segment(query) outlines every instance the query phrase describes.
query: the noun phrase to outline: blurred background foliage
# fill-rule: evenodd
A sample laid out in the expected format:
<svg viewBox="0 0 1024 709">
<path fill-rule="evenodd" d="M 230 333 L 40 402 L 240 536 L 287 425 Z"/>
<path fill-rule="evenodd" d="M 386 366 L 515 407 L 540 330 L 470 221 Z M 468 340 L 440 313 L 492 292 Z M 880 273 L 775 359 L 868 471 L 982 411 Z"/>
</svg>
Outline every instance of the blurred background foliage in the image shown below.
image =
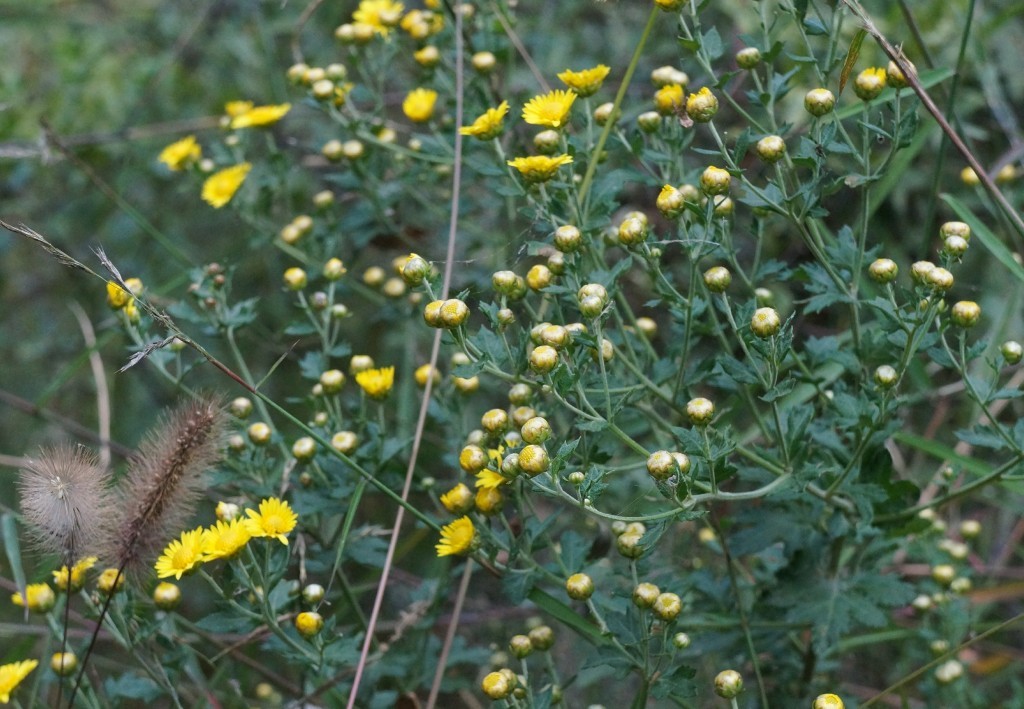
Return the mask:
<svg viewBox="0 0 1024 709">
<path fill-rule="evenodd" d="M 295 31 L 305 3 L 254 0 L 106 1 L 0 0 L 0 218 L 32 227 L 86 263 L 96 264 L 91 248 L 102 246 L 126 276 L 140 276 L 156 296 L 183 297 L 190 270 L 215 261 L 234 268 L 237 299 L 276 292 L 288 257 L 254 245 L 264 243 L 323 186 L 319 147 L 336 129 L 288 88 L 285 73 L 299 49 L 307 62 L 323 66 L 344 56 L 332 37 L 333 28 L 350 17 L 357 2 L 326 2 L 317 9 L 295 45 Z M 92 446 L 96 441 L 69 428 L 68 421 L 97 430 L 96 380 L 90 370 L 89 347 L 71 306 L 79 304 L 94 325 L 112 402 L 112 439 L 131 448 L 177 392 L 143 366 L 115 374 L 127 358 L 130 344 L 106 305 L 101 283 L 61 267 L 25 240 L 0 231 L 0 496 L 4 510 L 11 508 L 17 459 L 45 445 L 69 438 Z M 216 135 L 225 102 L 238 99 L 296 104 L 283 134 L 295 158 L 286 178 L 292 204 L 277 205 L 281 223 L 245 223 L 231 210 L 213 210 L 200 201 L 196 181 L 178 179 L 155 161 L 160 148 L 186 134 Z M 954 107 L 955 121 L 985 165 L 1020 164 L 1024 143 L 1020 124 L 1024 90 L 1019 48 L 1024 45 L 1024 3 L 979 3 L 965 48 Z M 550 83 L 558 71 L 606 62 L 619 77 L 648 11 L 648 2 L 519 1 L 516 30 Z M 960 185 L 961 159 L 950 151 L 939 164 L 939 131 L 933 129 L 925 146 L 879 214 L 887 256 L 903 264 L 928 256 L 938 223 L 952 217 L 935 198 L 936 191 L 957 190 L 981 214 L 987 200 Z M 920 68 L 957 66 L 968 0 L 867 3 L 883 30 Z M 418 227 L 401 235 L 377 233 L 352 236 L 367 245 L 349 265 L 353 275 L 374 264 L 385 266 L 419 240 L 434 258 L 440 256 L 445 213 L 439 208 L 417 224 L 417 206 L 392 190 L 394 208 L 406 211 L 402 223 Z M 375 354 L 401 347 L 403 334 L 372 328 L 389 317 L 374 301 L 354 299 L 351 338 L 354 351 Z M 755 16 L 746 0 L 708 3 L 702 24 L 719 28 L 727 56 L 744 45 L 739 36 L 754 29 Z M 659 64 L 679 64 L 683 54 L 670 29 L 662 27 L 645 56 L 625 106 L 647 111 L 651 89 L 645 78 Z M 522 98 L 538 90 L 534 80 L 499 29 L 474 39 L 516 67 L 505 90 L 516 114 Z M 264 373 L 289 346 L 288 336 L 254 328 L 241 342 L 253 371 Z M 972 293 L 985 309 L 1020 323 L 1020 304 L 1003 302 L 1010 286 L 965 270 L 962 281 L 985 283 L 985 292 Z M 511 241 L 523 226 L 506 222 L 497 195 L 493 211 L 474 198 L 466 219 L 470 231 L 507 230 Z M 387 79 L 393 116 L 414 79 L 413 62 L 403 61 Z M 488 273 L 505 260 L 493 254 L 461 253 L 456 292 L 471 270 Z M 236 395 L 225 380 L 203 367 L 190 382 Z M 282 316 L 261 318 L 265 322 L 286 322 L 286 300 L 266 297 L 259 307 L 282 309 Z M 299 379 L 293 363 L 272 384 L 279 394 Z M 859 66 L 884 63 L 880 52 L 866 41 Z M 933 90 L 940 106 L 946 106 L 952 81 Z M 802 248 L 779 233 L 774 249 Z M 1007 188 L 1014 206 L 1021 207 L 1021 188 Z M 856 28 L 851 20 L 844 28 L 846 48 Z M 8 616 L 9 604 L 0 601 L 0 617 Z M 790 96 L 794 113 L 801 110 L 796 96 Z M 697 79 L 692 62 L 681 65 Z M 991 216 L 996 232 L 1009 236 Z"/>
</svg>

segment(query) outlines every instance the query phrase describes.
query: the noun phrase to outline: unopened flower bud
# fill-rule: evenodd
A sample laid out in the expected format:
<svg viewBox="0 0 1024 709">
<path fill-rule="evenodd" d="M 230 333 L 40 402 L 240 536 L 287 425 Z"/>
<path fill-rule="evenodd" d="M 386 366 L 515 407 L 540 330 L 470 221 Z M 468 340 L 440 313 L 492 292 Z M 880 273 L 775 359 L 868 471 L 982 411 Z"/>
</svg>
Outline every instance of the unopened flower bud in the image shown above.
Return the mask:
<svg viewBox="0 0 1024 709">
<path fill-rule="evenodd" d="M 879 387 L 883 389 L 888 389 L 895 385 L 898 380 L 898 373 L 891 365 L 881 365 L 874 371 L 874 380 Z"/>
<path fill-rule="evenodd" d="M 554 245 L 560 252 L 569 253 L 575 252 L 581 247 L 583 240 L 581 231 L 575 225 L 563 225 L 556 229 L 554 235 Z"/>
<path fill-rule="evenodd" d="M 726 291 L 731 283 L 731 274 L 728 269 L 722 266 L 715 266 L 704 272 L 703 279 L 706 286 L 712 293 L 721 293 Z"/>
<path fill-rule="evenodd" d="M 950 314 L 952 322 L 956 325 L 963 328 L 968 328 L 974 326 L 980 318 L 981 314 L 981 310 L 977 303 L 970 301 L 959 301 L 953 305 Z"/>
<path fill-rule="evenodd" d="M 750 70 L 756 67 L 761 61 L 761 54 L 758 48 L 754 47 L 745 47 L 737 52 L 735 56 L 736 63 L 741 69 Z"/>
<path fill-rule="evenodd" d="M 751 320 L 751 330 L 755 336 L 762 338 L 768 338 L 777 334 L 781 327 L 781 320 L 779 314 L 775 309 L 768 307 L 758 308 L 754 313 Z"/>
<path fill-rule="evenodd" d="M 581 573 L 576 573 L 569 577 L 566 582 L 566 590 L 569 597 L 575 600 L 585 600 L 590 598 L 594 591 L 594 584 L 592 579 L 588 575 Z"/>
<path fill-rule="evenodd" d="M 785 156 L 786 150 L 786 146 L 784 141 L 780 136 L 774 135 L 770 135 L 762 138 L 756 143 L 756 151 L 760 159 L 767 163 L 774 163 L 779 161 Z"/>
<path fill-rule="evenodd" d="M 701 397 L 690 400 L 686 406 L 686 412 L 692 424 L 700 426 L 709 424 L 713 418 L 714 414 L 714 404 L 710 400 Z"/>
<path fill-rule="evenodd" d="M 734 670 L 726 670 L 721 672 L 715 677 L 714 684 L 714 692 L 725 699 L 732 699 L 738 696 L 743 690 L 743 683 L 742 676 Z"/>
<path fill-rule="evenodd" d="M 805 97 L 804 102 L 805 110 L 813 116 L 820 117 L 825 115 L 832 111 L 835 105 L 835 95 L 830 91 L 823 88 L 817 88 L 808 92 Z"/>
<path fill-rule="evenodd" d="M 881 68 L 868 68 L 859 73 L 854 82 L 854 92 L 862 101 L 868 101 L 877 97 L 886 86 L 886 70 Z"/>
</svg>

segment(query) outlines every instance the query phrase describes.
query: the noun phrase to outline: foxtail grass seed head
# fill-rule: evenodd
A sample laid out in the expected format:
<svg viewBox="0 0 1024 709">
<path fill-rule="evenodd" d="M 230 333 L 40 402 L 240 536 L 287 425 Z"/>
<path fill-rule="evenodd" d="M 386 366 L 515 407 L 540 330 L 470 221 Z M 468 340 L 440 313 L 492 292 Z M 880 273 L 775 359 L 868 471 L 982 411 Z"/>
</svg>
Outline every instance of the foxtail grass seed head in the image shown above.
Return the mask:
<svg viewBox="0 0 1024 709">
<path fill-rule="evenodd" d="M 112 514 L 108 473 L 99 467 L 97 460 L 83 448 L 65 446 L 41 451 L 37 457 L 28 460 L 25 467 L 20 471 L 18 483 L 22 513 L 26 522 L 32 530 L 39 547 L 46 552 L 58 554 L 66 564 L 95 552 L 107 534 Z"/>
<path fill-rule="evenodd" d="M 225 423 L 225 414 L 218 402 L 210 399 L 200 399 L 182 405 L 159 422 L 148 434 L 121 485 L 122 508 L 124 512 L 113 539 L 107 543 L 108 553 L 104 558 L 130 573 L 150 564 L 167 540 L 175 538 L 191 515 L 203 487 L 203 473 L 218 461 L 218 451 Z"/>
</svg>

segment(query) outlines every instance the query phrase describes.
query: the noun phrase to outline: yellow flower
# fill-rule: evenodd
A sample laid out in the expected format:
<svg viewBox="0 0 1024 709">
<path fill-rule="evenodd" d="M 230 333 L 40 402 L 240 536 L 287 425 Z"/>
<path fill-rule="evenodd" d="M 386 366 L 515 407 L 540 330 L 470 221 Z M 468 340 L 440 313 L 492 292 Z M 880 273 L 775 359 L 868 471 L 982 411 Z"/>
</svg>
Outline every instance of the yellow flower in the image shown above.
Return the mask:
<svg viewBox="0 0 1024 709">
<path fill-rule="evenodd" d="M 563 90 L 554 90 L 549 93 L 537 96 L 531 99 L 524 107 L 522 114 L 523 119 L 529 124 L 546 126 L 552 128 L 559 128 L 565 124 L 569 115 L 571 107 L 577 96 L 573 91 Z"/>
<path fill-rule="evenodd" d="M 565 70 L 557 75 L 562 82 L 580 96 L 585 97 L 592 95 L 598 91 L 610 71 L 608 66 L 601 64 L 595 67 L 579 71 Z"/>
<path fill-rule="evenodd" d="M 684 91 L 682 85 L 673 83 L 664 86 L 657 90 L 654 97 L 654 104 L 659 114 L 664 115 L 670 115 L 674 113 L 678 107 L 682 106 L 684 99 Z"/>
<path fill-rule="evenodd" d="M 490 108 L 483 114 L 475 119 L 471 125 L 460 127 L 460 134 L 476 137 L 481 140 L 490 140 L 500 135 L 503 129 L 503 120 L 508 111 L 509 106 L 507 101 L 503 101 L 497 108 Z"/>
<path fill-rule="evenodd" d="M 254 105 L 253 101 L 237 100 L 235 101 L 231 101 L 225 104 L 225 112 L 229 118 L 234 118 L 245 114 L 253 109 Z"/>
<path fill-rule="evenodd" d="M 553 178 L 559 167 L 573 162 L 571 156 L 565 154 L 557 156 L 541 156 L 519 157 L 506 163 L 519 171 L 527 182 L 545 182 Z"/>
<path fill-rule="evenodd" d="M 69 574 L 70 576 L 70 591 L 74 592 L 79 590 L 83 587 L 85 579 L 85 572 L 89 569 L 93 567 L 98 560 L 95 556 L 82 558 L 71 567 L 70 572 L 66 565 L 52 572 L 54 580 L 54 584 L 58 590 L 65 591 L 69 591 Z"/>
<path fill-rule="evenodd" d="M 14 604 L 21 607 L 27 606 L 30 611 L 41 613 L 49 611 L 55 604 L 55 594 L 48 584 L 44 583 L 37 583 L 35 584 L 28 584 L 25 590 L 25 597 L 19 592 L 12 595 L 11 599 Z M 25 598 L 27 596 L 27 605 Z"/>
<path fill-rule="evenodd" d="M 130 293 L 123 289 L 119 284 L 114 281 L 108 281 L 106 285 L 108 306 L 113 309 L 118 310 L 125 307 L 131 298 Z"/>
<path fill-rule="evenodd" d="M 696 122 L 703 123 L 709 122 L 717 112 L 719 107 L 719 103 L 717 97 L 705 86 L 695 93 L 691 93 L 687 98 L 686 103 L 686 109 L 688 116 Z"/>
<path fill-rule="evenodd" d="M 473 497 L 468 487 L 464 483 L 459 483 L 448 491 L 440 496 L 440 501 L 446 510 L 454 514 L 464 513 L 472 507 L 473 501 Z"/>
<path fill-rule="evenodd" d="M 249 519 L 245 521 L 249 532 L 252 537 L 267 537 L 277 539 L 283 544 L 288 545 L 287 535 L 295 528 L 298 518 L 287 502 L 276 498 L 269 498 L 261 501 L 258 512 L 247 508 L 246 513 Z"/>
<path fill-rule="evenodd" d="M 0 666 L 0 703 L 7 704 L 10 700 L 10 695 L 25 678 L 31 672 L 35 669 L 38 664 L 38 660 L 28 660 L 24 661 L 11 663 Z"/>
<path fill-rule="evenodd" d="M 395 368 L 392 366 L 383 368 L 363 370 L 355 375 L 356 381 L 366 394 L 372 398 L 380 400 L 386 397 L 392 388 L 394 379 Z"/>
<path fill-rule="evenodd" d="M 197 142 L 195 136 L 190 135 L 165 147 L 158 156 L 158 160 L 164 163 L 171 171 L 179 171 L 200 159 L 202 154 L 201 147 Z"/>
<path fill-rule="evenodd" d="M 260 106 L 251 108 L 245 112 L 233 117 L 230 124 L 231 129 L 236 129 L 252 127 L 260 127 L 274 124 L 282 118 L 290 111 L 291 106 L 290 102 L 285 104 Z"/>
<path fill-rule="evenodd" d="M 404 8 L 404 4 L 388 0 L 362 0 L 358 8 L 353 14 L 353 21 L 373 27 L 375 33 L 387 36 L 391 27 L 399 22 Z"/>
<path fill-rule="evenodd" d="M 476 474 L 476 478 L 475 487 L 487 489 L 495 489 L 510 481 L 499 473 L 486 468 Z"/>
<path fill-rule="evenodd" d="M 107 595 L 115 593 L 123 588 L 125 581 L 125 577 L 123 573 L 116 568 L 106 568 L 100 575 L 97 580 L 96 585 L 97 590 Z"/>
<path fill-rule="evenodd" d="M 246 545 L 251 538 L 251 534 L 246 522 L 237 516 L 227 521 L 220 520 L 206 530 L 205 529 L 203 551 L 205 559 L 209 560 L 232 557 Z"/>
<path fill-rule="evenodd" d="M 436 547 L 438 557 L 464 554 L 470 550 L 475 538 L 475 531 L 473 523 L 469 517 L 464 516 L 443 527 L 441 531 L 441 538 Z"/>
<path fill-rule="evenodd" d="M 173 576 L 178 580 L 185 574 L 191 571 L 205 560 L 204 551 L 204 529 L 200 527 L 194 530 L 182 532 L 180 540 L 174 540 L 169 543 L 155 565 L 155 569 L 159 578 L 165 578 Z"/>
<path fill-rule="evenodd" d="M 202 190 L 202 199 L 215 208 L 220 208 L 227 204 L 244 182 L 251 168 L 251 163 L 246 162 L 218 171 L 205 180 Z"/>
<path fill-rule="evenodd" d="M 433 114 L 435 103 L 438 96 L 437 92 L 429 89 L 417 88 L 409 92 L 403 102 L 403 111 L 408 118 L 414 122 L 421 123 L 428 121 Z"/>
</svg>

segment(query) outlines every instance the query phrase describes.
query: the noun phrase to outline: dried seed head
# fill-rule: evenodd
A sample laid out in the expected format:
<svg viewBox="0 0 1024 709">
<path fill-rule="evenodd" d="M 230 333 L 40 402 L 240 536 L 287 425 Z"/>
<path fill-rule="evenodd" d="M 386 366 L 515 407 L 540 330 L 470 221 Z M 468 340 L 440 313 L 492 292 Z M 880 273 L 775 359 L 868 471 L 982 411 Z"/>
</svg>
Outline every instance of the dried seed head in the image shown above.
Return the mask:
<svg viewBox="0 0 1024 709">
<path fill-rule="evenodd" d="M 155 427 L 148 435 L 121 486 L 123 502 L 121 506 L 125 513 L 108 544 L 108 560 L 129 571 L 147 566 L 167 541 L 180 531 L 192 512 L 201 490 L 202 475 L 218 458 L 218 450 L 225 417 L 219 402 L 200 399 L 181 406 Z"/>
<path fill-rule="evenodd" d="M 39 545 L 47 551 L 61 554 L 66 559 L 90 555 L 103 535 L 104 526 L 109 520 L 108 488 L 109 474 L 100 468 L 94 456 L 82 447 L 64 446 L 43 451 L 20 471 L 19 485 L 22 511 L 26 520 L 35 531 Z"/>
</svg>

